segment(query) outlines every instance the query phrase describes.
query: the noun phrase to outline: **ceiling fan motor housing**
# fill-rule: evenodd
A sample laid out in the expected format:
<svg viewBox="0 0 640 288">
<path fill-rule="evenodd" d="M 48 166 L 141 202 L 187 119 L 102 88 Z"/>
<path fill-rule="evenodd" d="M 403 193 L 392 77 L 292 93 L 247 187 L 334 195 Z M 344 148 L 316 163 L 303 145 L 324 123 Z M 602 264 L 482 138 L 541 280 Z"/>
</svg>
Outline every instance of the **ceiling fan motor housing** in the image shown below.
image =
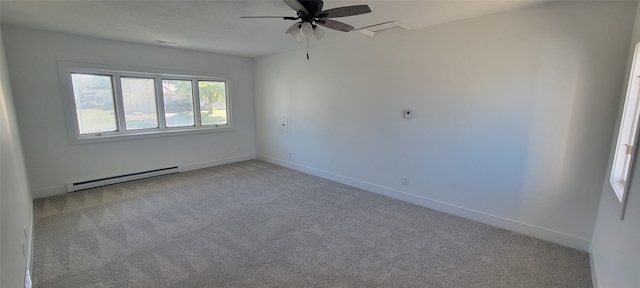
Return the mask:
<svg viewBox="0 0 640 288">
<path fill-rule="evenodd" d="M 312 1 L 299 0 L 298 2 L 303 6 L 304 6 L 309 13 L 311 17 L 311 20 L 318 12 L 322 11 L 323 5 L 323 1 L 314 0 Z"/>
</svg>

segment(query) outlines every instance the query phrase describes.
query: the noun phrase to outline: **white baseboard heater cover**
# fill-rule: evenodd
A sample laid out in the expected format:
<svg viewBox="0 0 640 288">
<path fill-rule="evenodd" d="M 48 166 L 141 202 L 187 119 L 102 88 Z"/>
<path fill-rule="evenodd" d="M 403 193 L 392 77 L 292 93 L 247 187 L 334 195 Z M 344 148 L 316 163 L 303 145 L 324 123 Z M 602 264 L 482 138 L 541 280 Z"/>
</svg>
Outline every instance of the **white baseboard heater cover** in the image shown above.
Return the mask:
<svg viewBox="0 0 640 288">
<path fill-rule="evenodd" d="M 67 184 L 67 192 L 71 192 L 103 186 L 130 181 L 142 179 L 152 177 L 170 174 L 179 172 L 179 167 L 168 167 L 170 168 L 165 168 L 135 173 L 123 175 L 104 178 Z"/>
</svg>

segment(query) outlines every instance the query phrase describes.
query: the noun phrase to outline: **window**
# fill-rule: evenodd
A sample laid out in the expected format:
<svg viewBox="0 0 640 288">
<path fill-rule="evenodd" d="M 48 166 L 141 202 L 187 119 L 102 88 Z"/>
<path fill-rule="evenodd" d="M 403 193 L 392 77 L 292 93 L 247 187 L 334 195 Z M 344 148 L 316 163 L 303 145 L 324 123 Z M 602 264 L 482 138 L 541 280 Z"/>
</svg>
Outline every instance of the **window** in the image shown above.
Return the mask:
<svg viewBox="0 0 640 288">
<path fill-rule="evenodd" d="M 115 113 L 114 96 L 111 76 L 103 75 L 94 75 L 88 74 L 72 73 L 71 76 L 73 83 L 73 91 L 79 134 L 86 134 L 117 131 Z"/>
<path fill-rule="evenodd" d="M 124 108 L 125 130 L 131 130 L 158 128 L 157 109 L 155 82 L 154 78 L 142 78 L 120 77 L 120 82 L 122 94 L 122 100 Z"/>
<path fill-rule="evenodd" d="M 614 157 L 610 178 L 610 182 L 615 193 L 618 199 L 621 203 L 625 200 L 631 173 L 633 166 L 638 127 L 638 122 L 640 115 L 640 100 L 640 64 L 638 47 L 637 45 L 632 68 L 620 124 L 617 141 L 615 148 Z"/>
<path fill-rule="evenodd" d="M 228 80 L 225 76 L 175 73 L 145 69 L 133 70 L 129 67 L 124 67 L 67 62 L 58 62 L 61 84 L 66 97 L 67 119 L 71 144 L 90 143 L 181 134 L 199 133 L 230 130 L 231 124 Z"/>
<path fill-rule="evenodd" d="M 167 127 L 175 127 L 194 126 L 194 116 L 192 82 L 187 80 L 163 80 L 162 84 L 165 109 L 166 121 Z M 201 93 L 199 98 L 202 98 Z"/>
<path fill-rule="evenodd" d="M 200 98 L 200 105 L 201 117 L 203 125 L 224 125 L 227 121 L 227 114 L 222 112 L 222 108 L 226 107 L 226 89 L 225 82 L 217 81 L 198 81 L 198 86 Z"/>
</svg>

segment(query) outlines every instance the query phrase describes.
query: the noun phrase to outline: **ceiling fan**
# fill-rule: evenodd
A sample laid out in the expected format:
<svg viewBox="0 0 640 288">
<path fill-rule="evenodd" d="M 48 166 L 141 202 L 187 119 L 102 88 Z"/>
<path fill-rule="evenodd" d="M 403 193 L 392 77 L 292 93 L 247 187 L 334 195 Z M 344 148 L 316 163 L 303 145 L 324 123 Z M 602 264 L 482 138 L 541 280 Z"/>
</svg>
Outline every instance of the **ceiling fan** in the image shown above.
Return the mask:
<svg viewBox="0 0 640 288">
<path fill-rule="evenodd" d="M 361 5 L 347 6 L 329 9 L 323 11 L 323 0 L 282 0 L 297 13 L 297 17 L 277 16 L 245 16 L 240 18 L 281 18 L 285 20 L 301 20 L 293 25 L 285 32 L 299 41 L 304 37 L 308 37 L 313 36 L 317 41 L 326 33 L 317 26 L 322 26 L 331 29 L 346 32 L 353 31 L 354 27 L 345 23 L 329 19 L 335 18 L 351 16 L 370 13 L 371 11 L 368 5 Z"/>
</svg>

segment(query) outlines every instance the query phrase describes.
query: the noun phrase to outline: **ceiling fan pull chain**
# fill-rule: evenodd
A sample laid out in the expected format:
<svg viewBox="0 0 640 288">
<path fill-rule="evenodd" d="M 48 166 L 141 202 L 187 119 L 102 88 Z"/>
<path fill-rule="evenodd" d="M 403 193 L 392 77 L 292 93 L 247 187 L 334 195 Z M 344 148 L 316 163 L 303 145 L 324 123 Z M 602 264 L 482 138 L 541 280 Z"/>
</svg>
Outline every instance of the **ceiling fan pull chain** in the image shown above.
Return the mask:
<svg viewBox="0 0 640 288">
<path fill-rule="evenodd" d="M 309 37 L 306 37 L 307 49 L 307 53 L 306 57 L 307 55 L 307 60 L 309 60 Z"/>
</svg>

